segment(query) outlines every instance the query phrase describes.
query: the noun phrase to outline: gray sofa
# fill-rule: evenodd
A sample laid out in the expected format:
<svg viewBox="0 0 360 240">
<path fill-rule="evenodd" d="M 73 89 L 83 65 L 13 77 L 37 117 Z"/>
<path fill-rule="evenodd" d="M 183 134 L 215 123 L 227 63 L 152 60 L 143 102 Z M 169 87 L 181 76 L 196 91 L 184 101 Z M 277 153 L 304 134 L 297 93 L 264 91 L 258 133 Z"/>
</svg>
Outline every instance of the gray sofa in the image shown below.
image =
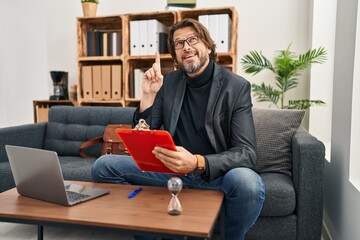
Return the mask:
<svg viewBox="0 0 360 240">
<path fill-rule="evenodd" d="M 288 117 L 292 118 L 293 112 L 267 109 L 253 109 L 258 147 L 258 163 L 256 167 L 265 182 L 266 192 L 266 199 L 261 214 L 259 218 L 247 235 L 247 239 L 254 239 L 265 240 L 270 239 L 283 240 L 319 240 L 321 235 L 322 221 L 322 199 L 323 175 L 325 148 L 322 143 L 299 126 L 301 122 L 303 114 L 297 115 L 295 123 L 291 125 Z M 94 137 L 102 135 L 105 125 L 112 123 L 131 123 L 135 108 L 107 107 L 88 107 L 54 106 L 49 110 L 49 121 L 45 123 L 30 124 L 0 129 L 0 192 L 15 187 L 4 146 L 9 144 L 57 151 L 59 156 L 64 177 L 67 180 L 91 181 L 90 168 L 96 159 L 85 159 L 80 157 L 78 153 L 79 146 L 85 141 Z M 101 146 L 95 146 L 86 150 L 88 154 L 100 156 Z M 279 148 L 277 146 L 286 145 Z"/>
</svg>

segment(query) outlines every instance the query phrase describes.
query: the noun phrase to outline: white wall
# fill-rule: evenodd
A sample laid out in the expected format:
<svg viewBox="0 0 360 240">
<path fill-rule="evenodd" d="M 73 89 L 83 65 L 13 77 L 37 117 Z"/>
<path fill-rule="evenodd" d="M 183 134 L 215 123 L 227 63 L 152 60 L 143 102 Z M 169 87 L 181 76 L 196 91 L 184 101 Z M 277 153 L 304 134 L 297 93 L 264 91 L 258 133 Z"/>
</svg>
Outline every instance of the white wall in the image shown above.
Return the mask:
<svg viewBox="0 0 360 240">
<path fill-rule="evenodd" d="M 46 5 L 46 0 L 26 1 L 15 0 L 13 1 L 0 1 L 0 30 L 1 34 L 0 47 L 0 79 L 1 84 L 0 93 L 1 97 L 0 108 L 0 127 L 3 126 L 15 125 L 32 122 L 33 121 L 32 106 L 32 100 L 39 98 L 45 98 L 48 96 L 47 91 L 47 84 L 46 77 L 47 65 L 46 46 L 47 42 L 46 31 L 46 24 L 47 20 L 45 14 L 47 10 Z M 35 13 L 29 9 L 36 11 Z"/>
<path fill-rule="evenodd" d="M 334 72 L 333 99 L 332 131 L 331 150 L 331 162 L 326 162 L 325 167 L 324 204 L 324 220 L 334 240 L 354 240 L 359 239 L 360 233 L 359 223 L 360 221 L 360 195 L 359 191 L 349 180 L 350 155 L 351 137 L 352 100 L 353 100 L 352 92 L 354 77 L 355 52 L 360 47 L 355 45 L 356 41 L 357 18 L 360 14 L 358 10 L 358 1 L 354 0 L 348 0 L 346 1 L 338 1 L 337 9 L 337 13 Z M 359 156 L 353 160 L 358 161 Z M 352 119 L 359 119 L 359 115 L 357 117 Z"/>
<path fill-rule="evenodd" d="M 32 100 L 46 100 L 52 93 L 52 85 L 49 73 L 50 70 L 60 70 L 69 72 L 69 85 L 75 84 L 77 75 L 76 34 L 76 17 L 82 15 L 80 0 L 34 0 L 30 2 L 25 0 L 0 0 L 0 30 L 2 34 L 0 49 L 0 127 L 10 126 L 33 122 Z M 292 50 L 296 52 L 304 52 L 310 47 L 309 34 L 309 0 L 274 0 L 270 1 L 256 0 L 249 1 L 243 0 L 197 0 L 197 8 L 212 7 L 235 6 L 239 16 L 238 43 L 238 72 L 250 80 L 259 83 L 264 81 L 264 77 L 273 78 L 272 74 L 265 74 L 253 77 L 249 75 L 244 75 L 239 64 L 240 58 L 251 50 L 261 50 L 267 57 L 272 58 L 276 50 L 285 49 L 292 41 Z M 127 0 L 101 0 L 98 9 L 98 15 L 106 15 L 164 10 L 166 5 L 166 0 L 138 0 L 133 4 Z M 299 95 L 307 98 L 309 94 L 309 74 L 305 73 L 303 81 L 298 89 L 292 90 L 289 95 Z M 255 105 L 261 105 L 254 101 Z"/>
<path fill-rule="evenodd" d="M 310 71 L 311 75 L 310 90 L 310 99 L 320 99 L 325 102 L 325 106 L 315 106 L 309 109 L 309 132 L 321 140 L 326 145 L 326 158 L 329 162 L 331 159 L 331 140 L 332 112 L 333 90 L 333 77 L 335 42 L 336 26 L 337 4 L 337 0 L 312 0 L 312 12 L 311 33 L 311 41 L 313 47 L 323 46 L 327 51 L 327 61 L 323 64 L 320 65 L 316 64 L 312 66 Z"/>
</svg>

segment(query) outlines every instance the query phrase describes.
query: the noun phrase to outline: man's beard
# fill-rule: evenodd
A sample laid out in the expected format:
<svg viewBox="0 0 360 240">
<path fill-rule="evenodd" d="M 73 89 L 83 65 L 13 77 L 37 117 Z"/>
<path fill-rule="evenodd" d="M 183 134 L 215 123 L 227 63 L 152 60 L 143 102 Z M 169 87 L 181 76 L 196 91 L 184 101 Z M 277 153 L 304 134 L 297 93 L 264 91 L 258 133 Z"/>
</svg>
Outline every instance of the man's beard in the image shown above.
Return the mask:
<svg viewBox="0 0 360 240">
<path fill-rule="evenodd" d="M 193 63 L 186 66 L 181 64 L 179 64 L 180 68 L 184 70 L 183 71 L 189 74 L 191 74 L 195 73 L 204 66 L 207 60 L 208 60 L 208 56 L 206 55 L 204 55 L 200 60 L 199 64 L 197 64 Z"/>
</svg>

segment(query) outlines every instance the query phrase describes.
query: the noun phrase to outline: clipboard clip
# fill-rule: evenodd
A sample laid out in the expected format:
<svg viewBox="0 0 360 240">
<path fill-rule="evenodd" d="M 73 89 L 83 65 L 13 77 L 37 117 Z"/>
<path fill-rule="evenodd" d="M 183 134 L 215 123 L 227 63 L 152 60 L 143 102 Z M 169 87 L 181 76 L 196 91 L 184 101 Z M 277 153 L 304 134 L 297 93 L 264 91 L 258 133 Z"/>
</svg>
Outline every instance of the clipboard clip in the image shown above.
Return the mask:
<svg viewBox="0 0 360 240">
<path fill-rule="evenodd" d="M 150 125 L 146 123 L 147 122 L 143 119 L 140 119 L 138 123 L 134 128 L 136 130 L 150 130 Z"/>
</svg>

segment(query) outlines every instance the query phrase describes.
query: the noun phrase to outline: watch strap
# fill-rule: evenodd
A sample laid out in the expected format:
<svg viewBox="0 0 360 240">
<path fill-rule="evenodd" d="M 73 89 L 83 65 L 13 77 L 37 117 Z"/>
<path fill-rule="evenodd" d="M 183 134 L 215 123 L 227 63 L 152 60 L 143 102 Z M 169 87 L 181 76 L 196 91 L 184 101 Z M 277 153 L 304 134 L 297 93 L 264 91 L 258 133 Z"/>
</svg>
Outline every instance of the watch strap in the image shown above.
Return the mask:
<svg viewBox="0 0 360 240">
<path fill-rule="evenodd" d="M 200 175 L 204 173 L 205 172 L 206 162 L 204 156 L 200 155 L 195 155 L 197 159 L 197 167 L 194 169 L 193 174 L 196 175 Z"/>
<path fill-rule="evenodd" d="M 205 169 L 205 160 L 204 156 L 200 155 L 195 155 L 197 159 L 197 168 L 201 168 Z"/>
</svg>

